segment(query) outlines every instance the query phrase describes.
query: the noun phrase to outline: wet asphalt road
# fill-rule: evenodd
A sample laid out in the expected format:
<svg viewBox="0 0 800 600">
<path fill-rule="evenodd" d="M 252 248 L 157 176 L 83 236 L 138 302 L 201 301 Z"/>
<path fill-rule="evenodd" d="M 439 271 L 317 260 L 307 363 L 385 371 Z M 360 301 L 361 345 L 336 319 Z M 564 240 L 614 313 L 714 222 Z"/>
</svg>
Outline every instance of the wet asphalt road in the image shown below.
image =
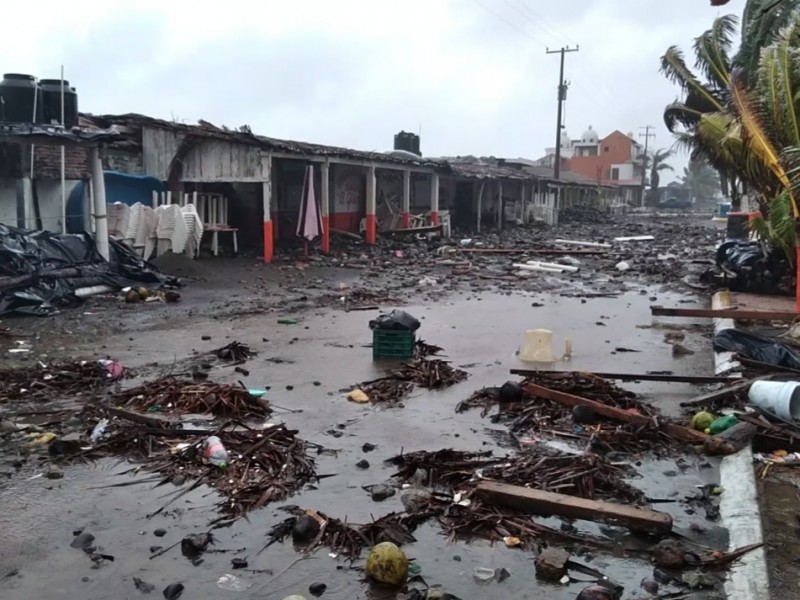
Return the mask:
<svg viewBox="0 0 800 600">
<path fill-rule="evenodd" d="M 554 368 L 636 372 L 667 369 L 682 374 L 709 374 L 714 370 L 710 342 L 700 334 L 688 333 L 686 344 L 697 354 L 674 359 L 660 329 L 636 327 L 653 323 L 648 308 L 654 295 L 660 304 L 673 305 L 680 299 L 650 287 L 645 294 L 632 292 L 615 299 L 572 299 L 549 295 L 455 294 L 433 303 L 404 307 L 422 320 L 421 338 L 443 347 L 448 358 L 471 373 L 469 380 L 442 392 L 415 392 L 402 408 L 388 410 L 348 403 L 339 390 L 380 375 L 380 368 L 371 360 L 369 313 L 321 309 L 301 314 L 299 325 L 278 325 L 275 313 L 218 320 L 206 315 L 190 320 L 177 317 L 152 329 L 77 345 L 78 352 L 91 357 L 98 349 L 130 366 L 156 362 L 166 367 L 196 351 L 210 350 L 237 339 L 260 353 L 248 363 L 248 387 L 271 386 L 270 401 L 302 413 L 278 413 L 273 417 L 299 429 L 301 437 L 339 451 L 336 456 L 319 456 L 318 472 L 337 474 L 287 502 L 359 523 L 403 507 L 397 497 L 375 504 L 360 486 L 384 482 L 393 473 L 382 461 L 403 451 L 450 447 L 463 450 L 491 448 L 504 455 L 484 429 L 494 426 L 475 411 L 456 415 L 454 406 L 474 390 L 507 381 L 509 369 L 521 366 L 514 355 L 526 329 L 545 327 L 555 332 L 557 352 L 571 338 L 574 350 L 573 359 Z M 230 570 L 233 556 L 249 557 L 249 569 L 268 569 L 278 574 L 298 556 L 289 545 L 276 545 L 256 557 L 270 526 L 286 517 L 273 505 L 250 515 L 250 519 L 218 532 L 217 552 L 207 554 L 202 565 L 194 566 L 176 549 L 150 561 L 150 546 L 173 544 L 189 533 L 201 532 L 212 518 L 215 499 L 207 489 L 186 495 L 167 512 L 149 520 L 144 516 L 161 506 L 173 490 L 143 484 L 119 488 L 106 486 L 134 480 L 134 475 L 119 475 L 130 466 L 106 460 L 94 466 L 67 468 L 64 480 L 48 481 L 29 470 L 0 489 L 0 532 L 0 576 L 18 569 L 18 574 L 0 580 L 0 596 L 12 600 L 73 597 L 91 600 L 141 597 L 132 580 L 136 576 L 156 586 L 155 597 L 168 584 L 179 580 L 187 587 L 182 597 L 191 600 L 229 598 L 278 600 L 293 593 L 306 595 L 309 583 L 323 580 L 329 587 L 324 597 L 336 600 L 371 597 L 359 574 L 322 550 L 273 579 L 264 573 L 234 572 L 251 586 L 243 592 L 219 590 L 216 581 Z M 420 529 L 406 552 L 420 563 L 425 580 L 463 598 L 573 598 L 585 584 L 550 586 L 536 582 L 530 554 L 480 542 L 448 544 L 434 523 Z M 692 486 L 716 480 L 717 468 L 692 468 L 673 477 L 675 462 L 645 460 L 634 483 L 653 496 L 679 498 L 692 492 Z M 647 597 L 637 586 L 653 569 L 646 562 L 597 554 L 580 559 L 626 585 L 624 598 Z M 668 414 L 676 414 L 678 401 L 704 391 L 688 384 L 651 384 L 630 386 Z M 75 528 L 93 532 L 102 551 L 116 558 L 95 569 L 86 554 L 69 546 Z M 474 567 L 507 568 L 512 576 L 501 584 L 478 586 L 471 577 Z M 678 503 L 657 506 L 674 515 L 676 528 L 687 533 L 691 523 L 712 527 L 701 515 L 688 515 Z M 624 538 L 626 532 L 582 523 L 580 529 Z M 242 376 L 222 367 L 211 374 L 216 381 L 235 381 Z M 365 456 L 360 448 L 365 441 L 378 445 L 377 450 Z M 372 466 L 366 471 L 357 470 L 354 463 L 366 457 Z M 616 345 L 636 349 L 637 353 L 613 354 Z M 344 437 L 335 438 L 326 433 L 343 424 Z M 153 530 L 164 527 L 168 534 L 156 539 Z M 724 541 L 724 532 L 715 531 L 708 537 Z M 276 365 L 270 357 L 287 361 Z"/>
</svg>

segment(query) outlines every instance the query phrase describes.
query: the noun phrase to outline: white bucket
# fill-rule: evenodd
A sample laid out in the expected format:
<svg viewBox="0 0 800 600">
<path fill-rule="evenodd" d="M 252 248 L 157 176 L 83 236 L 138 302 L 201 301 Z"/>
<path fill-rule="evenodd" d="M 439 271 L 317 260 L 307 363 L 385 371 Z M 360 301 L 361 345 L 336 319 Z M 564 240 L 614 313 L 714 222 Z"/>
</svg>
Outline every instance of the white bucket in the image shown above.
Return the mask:
<svg viewBox="0 0 800 600">
<path fill-rule="evenodd" d="M 525 340 L 523 348 L 518 353 L 519 359 L 525 362 L 551 363 L 559 360 L 554 357 L 552 348 L 553 336 L 552 331 L 541 329 L 529 330 L 525 332 Z"/>
<path fill-rule="evenodd" d="M 800 421 L 800 382 L 790 381 L 786 382 L 766 381 L 757 381 L 752 383 L 748 393 L 748 399 L 750 404 L 786 421 Z"/>
</svg>

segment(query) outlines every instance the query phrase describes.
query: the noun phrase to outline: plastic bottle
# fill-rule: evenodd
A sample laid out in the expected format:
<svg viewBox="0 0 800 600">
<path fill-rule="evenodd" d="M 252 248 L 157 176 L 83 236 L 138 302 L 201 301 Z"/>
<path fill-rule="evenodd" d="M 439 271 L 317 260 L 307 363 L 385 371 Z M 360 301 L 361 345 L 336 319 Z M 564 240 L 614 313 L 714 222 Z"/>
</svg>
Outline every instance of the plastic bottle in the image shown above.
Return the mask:
<svg viewBox="0 0 800 600">
<path fill-rule="evenodd" d="M 205 441 L 203 445 L 203 456 L 209 463 L 223 470 L 227 467 L 229 460 L 229 455 L 221 440 L 215 436 L 210 436 Z"/>
<path fill-rule="evenodd" d="M 734 415 L 728 415 L 714 420 L 709 427 L 708 430 L 710 434 L 715 435 L 720 433 L 724 431 L 737 424 L 739 419 Z"/>
</svg>

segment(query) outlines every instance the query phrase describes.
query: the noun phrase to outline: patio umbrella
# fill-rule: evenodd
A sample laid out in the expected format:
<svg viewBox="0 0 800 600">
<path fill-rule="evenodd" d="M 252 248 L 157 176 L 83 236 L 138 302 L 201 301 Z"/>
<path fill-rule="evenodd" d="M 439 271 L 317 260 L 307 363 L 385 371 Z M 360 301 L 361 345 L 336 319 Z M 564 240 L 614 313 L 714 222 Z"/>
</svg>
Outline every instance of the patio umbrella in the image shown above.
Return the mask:
<svg viewBox="0 0 800 600">
<path fill-rule="evenodd" d="M 322 231 L 322 224 L 320 212 L 316 199 L 314 188 L 314 173 L 313 166 L 309 165 L 306 169 L 301 200 L 297 229 L 297 236 L 304 238 L 304 244 L 305 254 L 308 255 L 308 243 L 321 235 Z"/>
</svg>

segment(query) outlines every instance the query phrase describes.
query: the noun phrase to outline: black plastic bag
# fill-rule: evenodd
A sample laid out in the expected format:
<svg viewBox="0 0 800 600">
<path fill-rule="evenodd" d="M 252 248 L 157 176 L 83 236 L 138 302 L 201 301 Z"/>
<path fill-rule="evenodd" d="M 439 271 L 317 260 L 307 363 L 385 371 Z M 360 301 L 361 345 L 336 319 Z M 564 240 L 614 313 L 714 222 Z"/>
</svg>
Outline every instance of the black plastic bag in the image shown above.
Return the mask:
<svg viewBox="0 0 800 600">
<path fill-rule="evenodd" d="M 727 351 L 734 352 L 752 360 L 772 365 L 794 369 L 800 369 L 800 356 L 790 347 L 773 339 L 740 330 L 730 328 L 719 331 L 713 338 L 713 347 L 716 352 Z"/>
<path fill-rule="evenodd" d="M 401 331 L 406 331 L 415 332 L 420 326 L 420 322 L 414 317 L 405 311 L 399 310 L 394 310 L 387 314 L 381 314 L 375 319 L 369 322 L 370 329 Z"/>
</svg>

